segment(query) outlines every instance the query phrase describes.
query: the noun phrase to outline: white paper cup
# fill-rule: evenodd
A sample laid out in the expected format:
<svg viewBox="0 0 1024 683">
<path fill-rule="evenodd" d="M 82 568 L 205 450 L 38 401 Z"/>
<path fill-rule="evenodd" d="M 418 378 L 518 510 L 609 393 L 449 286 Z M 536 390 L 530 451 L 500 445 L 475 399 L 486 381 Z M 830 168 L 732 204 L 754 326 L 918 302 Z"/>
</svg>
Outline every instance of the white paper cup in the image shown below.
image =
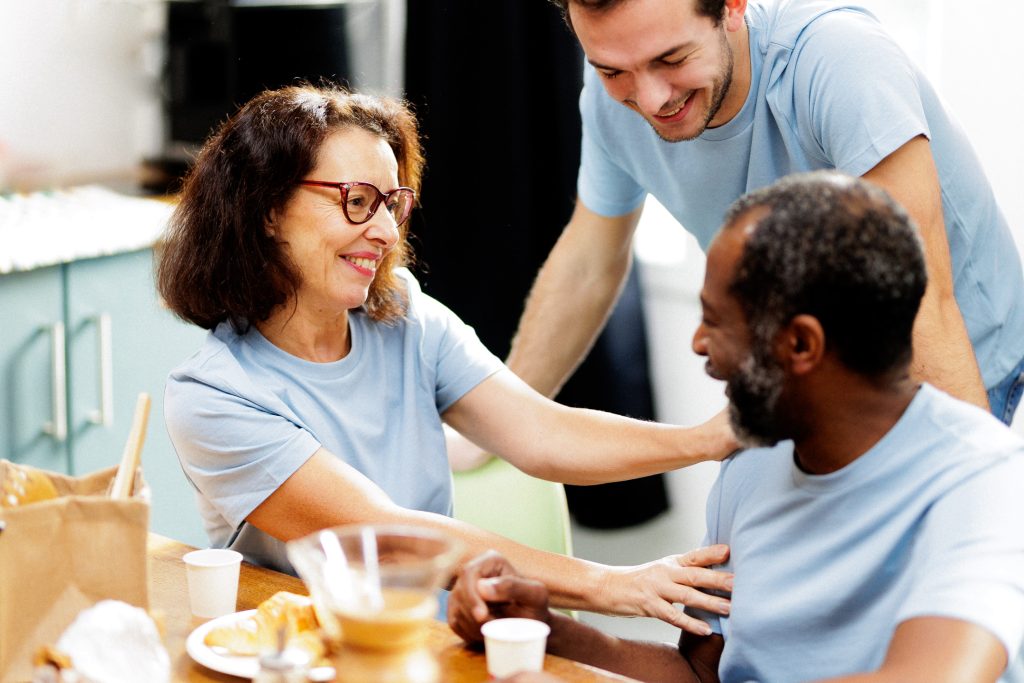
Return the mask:
<svg viewBox="0 0 1024 683">
<path fill-rule="evenodd" d="M 242 556 L 239 552 L 228 549 L 205 549 L 188 552 L 183 558 L 187 568 L 187 575 L 191 611 L 194 616 L 204 618 L 214 618 L 235 612 L 240 566 Z"/>
<path fill-rule="evenodd" d="M 547 637 L 550 632 L 550 627 L 542 621 L 522 618 L 505 618 L 493 620 L 484 624 L 480 629 L 484 637 L 488 673 L 495 677 L 506 677 L 522 671 L 542 671 Z"/>
</svg>

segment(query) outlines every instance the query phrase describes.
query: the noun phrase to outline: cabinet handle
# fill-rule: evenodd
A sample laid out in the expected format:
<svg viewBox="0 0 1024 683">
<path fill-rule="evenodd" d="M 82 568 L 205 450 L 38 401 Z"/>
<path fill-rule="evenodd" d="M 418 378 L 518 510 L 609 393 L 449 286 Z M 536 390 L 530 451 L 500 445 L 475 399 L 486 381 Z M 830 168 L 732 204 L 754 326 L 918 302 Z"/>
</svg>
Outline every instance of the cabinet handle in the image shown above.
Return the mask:
<svg viewBox="0 0 1024 683">
<path fill-rule="evenodd" d="M 100 390 L 99 395 L 99 407 L 89 413 L 89 422 L 106 427 L 111 427 L 113 423 L 113 384 L 111 318 L 110 313 L 102 313 L 92 319 L 97 329 L 98 369 L 99 374 L 98 381 Z"/>
<path fill-rule="evenodd" d="M 51 407 L 52 420 L 47 422 L 43 426 L 43 432 L 49 435 L 59 442 L 64 442 L 67 438 L 67 403 L 66 380 L 66 357 L 65 352 L 66 342 L 65 327 L 63 322 L 56 322 L 51 325 L 42 327 L 43 331 L 51 335 Z"/>
</svg>

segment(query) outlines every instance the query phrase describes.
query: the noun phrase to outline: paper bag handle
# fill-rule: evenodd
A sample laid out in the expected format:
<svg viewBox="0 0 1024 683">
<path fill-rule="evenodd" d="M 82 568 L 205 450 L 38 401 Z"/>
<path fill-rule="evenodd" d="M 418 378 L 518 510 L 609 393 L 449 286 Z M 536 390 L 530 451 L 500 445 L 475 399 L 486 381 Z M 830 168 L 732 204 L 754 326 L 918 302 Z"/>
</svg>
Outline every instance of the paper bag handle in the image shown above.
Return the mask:
<svg viewBox="0 0 1024 683">
<path fill-rule="evenodd" d="M 148 393 L 143 392 L 139 394 L 131 428 L 118 469 L 115 475 L 110 496 L 115 499 L 129 498 L 131 496 L 136 471 L 139 466 L 142 447 L 145 439 L 151 401 Z"/>
</svg>

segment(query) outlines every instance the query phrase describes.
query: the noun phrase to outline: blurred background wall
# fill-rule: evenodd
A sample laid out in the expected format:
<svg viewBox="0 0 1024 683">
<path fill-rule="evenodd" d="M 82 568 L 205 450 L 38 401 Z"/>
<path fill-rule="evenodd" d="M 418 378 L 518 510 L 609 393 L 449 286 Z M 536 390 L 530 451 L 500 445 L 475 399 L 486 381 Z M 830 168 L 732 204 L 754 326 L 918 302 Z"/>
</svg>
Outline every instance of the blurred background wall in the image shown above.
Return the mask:
<svg viewBox="0 0 1024 683">
<path fill-rule="evenodd" d="M 0 3 L 0 80 L 6 91 L 0 102 L 0 187 L 21 187 L 131 173 L 142 158 L 160 154 L 165 125 L 160 107 L 167 3 L 155 0 L 5 0 Z M 1007 3 L 996 22 L 972 5 L 951 0 L 861 0 L 881 18 L 909 52 L 925 68 L 967 130 L 978 149 L 1018 238 L 1024 231 L 1024 196 L 1018 191 L 1024 175 L 1024 138 L 1015 127 L 1024 97 L 1024 86 L 1012 75 L 1024 56 L 1024 48 L 1014 33 L 1024 22 L 1024 3 Z M 353 53 L 364 62 L 354 73 L 365 85 L 391 92 L 401 92 L 405 0 L 376 0 L 383 16 L 380 33 L 362 32 L 367 42 Z M 266 45 L 268 52 L 283 54 L 296 37 L 282 36 Z M 545 0 L 492 0 L 489 4 L 513 6 L 546 5 Z M 478 22 L 478 31 L 498 35 L 502 27 Z M 415 6 L 434 8 L 443 6 L 434 0 L 413 0 Z M 488 56 L 466 52 L 466 61 L 486 62 Z M 410 34 L 424 29 L 412 24 Z M 474 15 L 474 8 L 459 10 Z"/>
</svg>

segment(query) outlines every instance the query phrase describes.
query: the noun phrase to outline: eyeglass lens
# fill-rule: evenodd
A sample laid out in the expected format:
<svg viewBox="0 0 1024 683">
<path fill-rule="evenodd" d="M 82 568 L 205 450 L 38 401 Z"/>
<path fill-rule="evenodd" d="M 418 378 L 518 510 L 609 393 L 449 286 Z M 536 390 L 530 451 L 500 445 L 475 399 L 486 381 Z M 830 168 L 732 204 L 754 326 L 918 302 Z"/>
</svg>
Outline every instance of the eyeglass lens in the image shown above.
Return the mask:
<svg viewBox="0 0 1024 683">
<path fill-rule="evenodd" d="M 414 199 L 412 191 L 405 189 L 394 190 L 385 197 L 374 185 L 360 183 L 349 186 L 345 205 L 346 213 L 350 221 L 357 223 L 365 222 L 375 211 L 382 200 L 397 224 L 403 223 L 408 217 L 411 211 Z"/>
</svg>

